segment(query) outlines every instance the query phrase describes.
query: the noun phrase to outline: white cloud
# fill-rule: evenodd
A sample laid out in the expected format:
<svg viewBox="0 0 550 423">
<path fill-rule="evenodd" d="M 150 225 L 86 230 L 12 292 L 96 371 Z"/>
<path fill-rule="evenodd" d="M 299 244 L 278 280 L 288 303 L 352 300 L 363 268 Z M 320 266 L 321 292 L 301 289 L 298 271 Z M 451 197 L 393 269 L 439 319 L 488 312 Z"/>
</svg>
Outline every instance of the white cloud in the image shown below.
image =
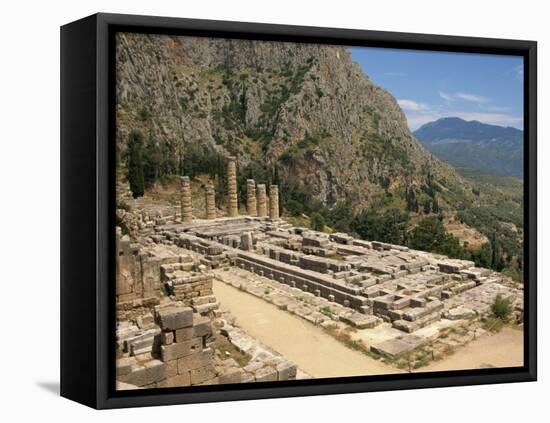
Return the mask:
<svg viewBox="0 0 550 423">
<path fill-rule="evenodd" d="M 477 104 L 489 102 L 489 99 L 481 96 L 469 93 L 459 92 L 452 94 L 441 91 L 438 91 L 439 96 L 445 101 L 450 102 L 457 100 L 462 100 L 470 102 L 479 103 Z"/>
<path fill-rule="evenodd" d="M 439 92 L 439 96 L 446 101 L 454 101 L 454 100 L 453 96 L 444 92 L 440 91 Z"/>
<path fill-rule="evenodd" d="M 406 113 L 407 122 L 409 127 L 412 132 L 419 128 L 423 125 L 430 122 L 437 120 L 443 116 L 433 113 L 426 113 L 422 114 L 414 113 Z"/>
<path fill-rule="evenodd" d="M 493 112 L 506 112 L 511 110 L 511 108 L 509 107 L 491 106 L 487 106 L 486 109 Z"/>
<path fill-rule="evenodd" d="M 472 94 L 468 93 L 464 93 L 458 92 L 455 96 L 463 100 L 476 103 L 484 103 L 489 101 L 487 98 Z"/>
<path fill-rule="evenodd" d="M 409 127 L 413 131 L 425 124 L 446 117 L 458 117 L 467 121 L 476 120 L 483 123 L 504 126 L 511 126 L 519 129 L 523 129 L 523 117 L 510 114 L 511 108 L 498 106 L 489 104 L 480 104 L 490 100 L 483 97 L 472 94 L 460 93 L 451 94 L 440 91 L 438 95 L 448 103 L 436 105 L 423 103 L 408 99 L 397 99 L 398 103 L 405 113 Z M 465 111 L 453 106 L 452 102 L 459 99 L 471 102 L 477 102 L 479 110 L 471 111 Z"/>
<path fill-rule="evenodd" d="M 428 108 L 425 104 L 406 99 L 397 99 L 398 103 L 402 109 L 407 110 L 415 111 L 424 110 Z"/>
</svg>

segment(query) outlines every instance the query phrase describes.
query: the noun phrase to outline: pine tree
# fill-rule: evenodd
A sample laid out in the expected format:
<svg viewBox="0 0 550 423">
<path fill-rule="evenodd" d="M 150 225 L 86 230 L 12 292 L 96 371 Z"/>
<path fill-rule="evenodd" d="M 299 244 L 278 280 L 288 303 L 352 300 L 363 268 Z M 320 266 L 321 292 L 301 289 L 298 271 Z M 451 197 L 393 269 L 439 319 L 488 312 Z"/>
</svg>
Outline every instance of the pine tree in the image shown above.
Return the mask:
<svg viewBox="0 0 550 423">
<path fill-rule="evenodd" d="M 313 230 L 318 231 L 323 231 L 325 227 L 325 221 L 322 215 L 316 212 L 315 212 L 311 214 L 310 219 L 310 226 Z"/>
</svg>

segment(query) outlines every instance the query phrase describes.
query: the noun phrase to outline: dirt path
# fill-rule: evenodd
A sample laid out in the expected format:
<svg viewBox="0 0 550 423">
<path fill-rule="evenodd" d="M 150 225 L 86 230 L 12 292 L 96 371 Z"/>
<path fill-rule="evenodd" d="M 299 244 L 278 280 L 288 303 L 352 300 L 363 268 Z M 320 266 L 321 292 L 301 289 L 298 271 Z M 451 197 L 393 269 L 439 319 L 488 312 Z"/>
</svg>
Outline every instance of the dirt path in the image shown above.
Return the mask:
<svg viewBox="0 0 550 423">
<path fill-rule="evenodd" d="M 491 336 L 484 336 L 470 343 L 442 361 L 434 362 L 426 367 L 419 369 L 419 371 L 463 370 L 466 369 L 477 369 L 490 366 L 499 367 L 514 367 L 523 365 L 523 332 L 521 331 L 509 328 L 504 328 L 498 333 Z"/>
<path fill-rule="evenodd" d="M 254 337 L 292 361 L 301 369 L 315 378 L 397 373 L 401 370 L 390 367 L 359 352 L 351 350 L 319 328 L 306 321 L 279 309 L 273 305 L 214 279 L 214 294 L 224 307 L 230 310 L 237 320 L 237 325 Z"/>
</svg>

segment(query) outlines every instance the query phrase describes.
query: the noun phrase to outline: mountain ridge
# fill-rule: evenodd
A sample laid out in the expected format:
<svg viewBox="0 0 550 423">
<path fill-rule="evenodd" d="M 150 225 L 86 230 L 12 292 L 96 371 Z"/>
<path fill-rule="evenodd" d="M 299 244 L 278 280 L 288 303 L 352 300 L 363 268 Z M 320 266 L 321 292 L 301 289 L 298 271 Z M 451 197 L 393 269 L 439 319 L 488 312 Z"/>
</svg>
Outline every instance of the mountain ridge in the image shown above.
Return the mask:
<svg viewBox="0 0 550 423">
<path fill-rule="evenodd" d="M 456 167 L 465 167 L 504 176 L 523 177 L 523 131 L 516 128 L 488 124 L 477 121 L 467 121 L 457 117 L 449 117 L 427 123 L 414 132 L 415 136 L 425 147 L 442 160 Z"/>
</svg>

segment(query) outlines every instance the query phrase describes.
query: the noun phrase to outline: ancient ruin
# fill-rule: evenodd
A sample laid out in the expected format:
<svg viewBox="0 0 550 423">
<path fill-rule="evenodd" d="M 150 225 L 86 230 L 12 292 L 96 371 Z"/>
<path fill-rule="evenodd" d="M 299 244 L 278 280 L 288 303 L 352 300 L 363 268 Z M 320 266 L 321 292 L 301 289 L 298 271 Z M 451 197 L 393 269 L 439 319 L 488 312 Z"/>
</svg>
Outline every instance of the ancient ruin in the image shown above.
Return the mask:
<svg viewBox="0 0 550 423">
<path fill-rule="evenodd" d="M 353 328 L 358 340 L 377 339 L 364 345 L 374 354 L 392 361 L 430 344 L 432 353 L 449 345 L 442 334 L 459 323 L 471 328 L 467 340 L 484 333 L 477 322 L 490 313 L 490 306 L 498 293 L 513 304 L 516 321 L 522 322 L 523 290 L 500 273 L 477 267 L 471 261 L 453 260 L 443 256 L 376 241 L 361 240 L 344 233 L 325 233 L 294 226 L 279 217 L 278 186 L 271 185 L 269 191 L 269 218 L 266 212 L 265 186 L 249 179 L 246 184 L 246 214 L 238 216 L 235 160 L 230 158 L 228 169 L 228 206 L 224 216 L 217 216 L 213 186 L 207 183 L 205 190 L 206 219 L 193 219 L 189 177 L 181 177 L 181 221 L 173 207 L 134 200 L 131 214 L 136 219 L 140 243 L 134 242 L 117 230 L 117 334 L 118 344 L 117 379 L 120 389 L 142 387 L 187 386 L 203 384 L 285 380 L 306 376 L 296 365 L 240 329 L 228 310 L 222 310 L 213 290 L 212 283 L 215 279 L 268 302 L 315 325 L 328 329 Z M 216 340 L 223 340 L 247 359 L 239 364 L 227 351 L 222 352 Z"/>
</svg>

